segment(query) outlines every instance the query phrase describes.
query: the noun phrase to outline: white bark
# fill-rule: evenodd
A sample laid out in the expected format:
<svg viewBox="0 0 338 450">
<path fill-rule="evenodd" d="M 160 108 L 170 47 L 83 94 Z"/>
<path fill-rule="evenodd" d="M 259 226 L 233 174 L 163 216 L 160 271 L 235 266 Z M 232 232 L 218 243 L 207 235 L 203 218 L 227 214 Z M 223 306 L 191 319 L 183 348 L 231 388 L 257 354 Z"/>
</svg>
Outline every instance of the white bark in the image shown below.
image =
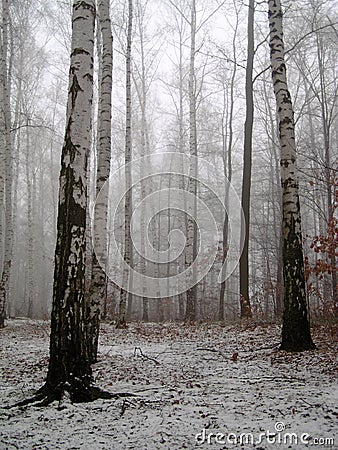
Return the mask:
<svg viewBox="0 0 338 450">
<path fill-rule="evenodd" d="M 9 4 L 8 0 L 3 0 L 2 5 L 2 22 L 1 45 L 1 63 L 0 74 L 2 101 L 2 117 L 0 118 L 3 122 L 2 132 L 4 133 L 3 138 L 5 154 L 4 156 L 5 166 L 4 182 L 5 194 L 4 198 L 5 204 L 5 212 L 4 251 L 3 264 L 0 283 L 0 329 L 4 326 L 5 313 L 6 303 L 8 298 L 9 284 L 12 256 L 12 244 L 13 240 L 12 219 L 12 180 L 13 162 L 12 157 L 11 122 L 10 99 L 10 77 L 8 71 L 8 37 L 9 15 Z"/>
<path fill-rule="evenodd" d="M 99 80 L 99 98 L 98 121 L 97 146 L 98 147 L 97 160 L 96 195 L 98 195 L 103 186 L 109 178 L 111 154 L 111 143 L 112 89 L 112 37 L 110 17 L 110 7 L 109 0 L 98 0 L 98 15 L 102 46 L 100 57 L 101 58 Z M 99 323 L 102 299 L 104 298 L 106 289 L 106 276 L 98 261 L 101 255 L 97 255 L 94 253 L 91 279 L 90 298 L 89 337 L 93 362 L 97 356 L 97 351 L 99 328 Z M 103 240 L 107 237 L 107 224 L 108 208 L 106 196 L 99 196 L 96 202 L 95 209 L 95 223 L 99 230 L 105 230 L 106 236 L 100 236 Z"/>
<path fill-rule="evenodd" d="M 280 0 L 269 0 L 269 16 L 270 38 L 271 64 L 273 86 L 276 99 L 279 122 L 280 133 L 279 137 L 281 150 L 281 178 L 283 194 L 283 224 L 282 228 L 283 238 L 284 291 L 284 307 L 282 341 L 281 349 L 293 351 L 307 350 L 315 347 L 311 338 L 307 314 L 307 304 L 304 271 L 301 219 L 298 186 L 296 159 L 296 149 L 294 115 L 292 102 L 287 82 L 284 48 L 282 18 L 282 12 Z"/>
<path fill-rule="evenodd" d="M 91 119 L 93 88 L 93 57 L 95 14 L 95 0 L 73 1 L 73 29 L 69 78 L 69 88 L 66 118 L 66 128 L 61 160 L 56 250 L 50 348 L 50 360 L 47 378 L 47 389 L 58 392 L 64 383 L 68 383 L 74 390 L 71 395 L 76 399 L 87 394 L 80 390 L 90 382 L 91 372 L 86 329 L 87 305 L 85 298 L 85 265 L 87 190 L 87 164 L 91 143 Z"/>
<path fill-rule="evenodd" d="M 132 245 L 130 225 L 131 223 L 132 201 L 132 193 L 130 188 L 132 184 L 131 170 L 129 164 L 132 159 L 131 125 L 131 57 L 132 35 L 133 9 L 133 4 L 132 0 L 128 0 L 128 23 L 127 40 L 126 63 L 126 126 L 125 149 L 125 163 L 126 167 L 125 180 L 126 185 L 125 188 L 125 212 L 124 216 L 125 220 L 124 229 L 124 260 L 127 264 L 127 265 L 132 267 L 133 263 Z M 125 327 L 126 322 L 127 304 L 127 297 L 129 301 L 129 310 L 131 310 L 131 306 L 132 296 L 122 289 L 120 294 L 119 313 L 117 327 Z M 133 281 L 124 279 L 123 285 L 129 284 Z M 128 273 L 124 273 L 125 278 L 129 277 Z"/>
<path fill-rule="evenodd" d="M 189 128 L 190 126 L 189 139 L 190 155 L 196 157 L 197 155 L 197 141 L 196 118 L 196 83 L 195 66 L 196 44 L 196 5 L 195 0 L 191 0 L 191 7 L 190 30 L 190 56 L 189 79 Z M 195 202 L 194 211 L 189 211 L 192 217 L 187 217 L 187 233 L 186 256 L 186 265 L 190 267 L 196 257 L 197 247 L 197 227 L 196 222 L 191 218 L 194 217 L 197 221 L 197 207 Z M 185 319 L 188 323 L 196 320 L 197 287 L 195 285 L 188 289 L 187 294 L 186 312 Z M 197 159 L 193 158 L 194 163 L 190 170 L 190 175 L 188 191 L 197 197 Z"/>
</svg>

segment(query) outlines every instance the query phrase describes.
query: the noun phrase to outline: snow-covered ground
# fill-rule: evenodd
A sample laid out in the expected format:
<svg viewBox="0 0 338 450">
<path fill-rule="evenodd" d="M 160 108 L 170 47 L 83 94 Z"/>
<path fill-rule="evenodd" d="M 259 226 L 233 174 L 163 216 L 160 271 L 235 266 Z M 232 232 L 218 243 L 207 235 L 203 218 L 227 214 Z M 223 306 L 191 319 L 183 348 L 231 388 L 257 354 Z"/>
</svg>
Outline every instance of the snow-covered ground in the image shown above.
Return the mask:
<svg viewBox="0 0 338 450">
<path fill-rule="evenodd" d="M 276 326 L 233 326 L 205 325 L 186 327 L 178 324 L 154 325 L 132 324 L 128 330 L 117 330 L 111 325 L 102 325 L 99 360 L 94 369 L 96 384 L 112 392 L 130 392 L 137 396 L 115 400 L 102 400 L 86 404 L 72 404 L 66 400 L 61 404 L 55 403 L 43 408 L 30 407 L 5 409 L 6 406 L 31 396 L 43 383 L 48 362 L 49 322 L 10 319 L 5 330 L 0 330 L 1 344 L 1 422 L 0 449 L 91 449 L 132 449 L 139 450 L 168 449 L 172 450 L 201 448 L 208 449 L 283 449 L 327 448 L 338 449 L 338 436 L 337 327 L 315 328 L 312 333 L 319 350 L 302 353 L 289 354 L 277 351 L 281 330 Z"/>
</svg>

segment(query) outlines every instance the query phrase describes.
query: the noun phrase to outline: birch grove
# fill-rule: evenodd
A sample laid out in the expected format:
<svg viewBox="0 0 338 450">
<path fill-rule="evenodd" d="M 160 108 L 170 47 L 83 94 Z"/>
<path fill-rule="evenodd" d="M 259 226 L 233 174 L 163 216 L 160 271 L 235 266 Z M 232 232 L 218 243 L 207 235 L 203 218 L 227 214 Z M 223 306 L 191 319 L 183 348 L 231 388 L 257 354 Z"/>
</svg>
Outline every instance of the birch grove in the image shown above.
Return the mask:
<svg viewBox="0 0 338 450">
<path fill-rule="evenodd" d="M 337 316 L 337 118 L 337 13 L 332 2 L 325 5 L 318 0 L 295 1 L 284 4 L 283 25 L 280 21 L 281 2 L 269 2 L 270 18 L 260 2 L 217 2 L 194 0 L 175 0 L 159 3 L 155 0 L 117 0 L 112 8 L 105 0 L 96 1 L 97 34 L 89 39 L 92 25 L 88 26 L 85 39 L 94 41 L 93 96 L 87 100 L 90 118 L 81 119 L 81 138 L 86 140 L 86 156 L 90 164 L 83 190 L 76 198 L 83 209 L 73 217 L 58 213 L 58 177 L 65 127 L 77 127 L 67 111 L 68 55 L 71 51 L 72 22 L 80 24 L 95 2 L 73 2 L 87 13 L 71 22 L 72 2 L 6 1 L 1 2 L 0 53 L 0 137 L 1 141 L 0 182 L 0 327 L 13 317 L 28 317 L 47 320 L 61 311 L 55 306 L 55 288 L 61 296 L 69 260 L 74 283 L 86 323 L 86 331 L 80 333 L 91 363 L 97 360 L 100 319 L 125 329 L 129 322 L 181 322 L 185 325 L 202 322 L 284 322 L 282 346 L 289 350 L 305 340 L 311 349 L 310 324 Z M 198 283 L 169 297 L 161 292 L 163 277 L 170 287 L 173 276 L 198 269 L 205 218 L 197 205 L 202 198 L 214 212 L 218 233 L 204 257 L 215 257 L 209 271 Z M 244 252 L 228 280 L 221 277 L 231 267 L 232 211 L 223 216 L 210 185 L 219 185 L 224 205 L 229 202 L 229 186 L 242 195 Z M 133 166 L 139 156 L 164 155 L 173 152 L 192 159 L 188 176 L 172 165 L 167 170 L 175 169 L 176 175 L 163 174 L 153 182 L 149 173 L 158 166 L 141 167 L 141 181 L 133 186 Z M 86 226 L 86 246 L 81 234 L 60 240 L 60 225 L 70 230 L 74 224 L 60 224 L 61 216 L 77 222 L 84 209 L 88 223 L 96 196 L 94 227 Z M 111 197 L 119 176 L 109 179 L 109 172 L 122 174 L 125 195 L 120 204 L 116 221 L 112 225 L 107 201 L 98 195 L 104 185 Z M 181 253 L 169 264 L 147 259 L 148 248 L 174 255 L 177 247 L 176 231 L 185 238 Z M 154 204 L 150 221 L 146 208 L 134 214 L 157 189 L 171 191 L 165 199 Z M 62 156 L 61 198 L 72 203 L 63 191 L 69 188 L 67 160 L 81 158 L 77 153 Z M 134 273 L 126 270 L 123 284 L 116 279 L 123 267 L 109 253 L 115 238 L 119 254 Z M 144 284 L 140 293 L 136 273 L 156 279 L 156 294 Z M 85 93 L 77 75 L 69 104 L 76 103 Z M 75 257 L 65 248 L 78 238 L 79 251 Z M 79 294 L 84 264 L 87 275 L 84 298 Z M 64 259 L 55 267 L 54 248 L 58 238 L 57 254 Z M 169 207 L 178 190 L 181 204 Z M 194 205 L 186 200 L 188 194 L 197 199 Z M 53 266 L 58 280 L 53 288 Z M 86 262 L 80 258 L 86 247 Z M 212 166 L 203 170 L 205 161 Z M 267 38 L 270 23 L 270 46 Z"/>
</svg>

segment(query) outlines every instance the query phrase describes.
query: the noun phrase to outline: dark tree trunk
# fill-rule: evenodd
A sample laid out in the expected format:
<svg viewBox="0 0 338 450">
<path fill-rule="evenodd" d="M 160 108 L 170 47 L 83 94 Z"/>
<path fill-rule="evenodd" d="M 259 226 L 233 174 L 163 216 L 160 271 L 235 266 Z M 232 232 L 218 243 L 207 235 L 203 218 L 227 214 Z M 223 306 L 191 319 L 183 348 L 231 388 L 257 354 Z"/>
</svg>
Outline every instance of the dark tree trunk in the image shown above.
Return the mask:
<svg viewBox="0 0 338 450">
<path fill-rule="evenodd" d="M 250 0 L 248 14 L 248 46 L 247 55 L 246 78 L 246 116 L 245 125 L 244 148 L 243 176 L 242 189 L 242 206 L 244 217 L 244 226 L 245 228 L 243 249 L 240 260 L 240 314 L 241 318 L 250 318 L 252 315 L 249 297 L 249 245 L 250 223 L 250 204 L 251 182 L 252 152 L 252 136 L 254 112 L 253 99 L 253 72 L 254 50 L 254 0 Z"/>
</svg>

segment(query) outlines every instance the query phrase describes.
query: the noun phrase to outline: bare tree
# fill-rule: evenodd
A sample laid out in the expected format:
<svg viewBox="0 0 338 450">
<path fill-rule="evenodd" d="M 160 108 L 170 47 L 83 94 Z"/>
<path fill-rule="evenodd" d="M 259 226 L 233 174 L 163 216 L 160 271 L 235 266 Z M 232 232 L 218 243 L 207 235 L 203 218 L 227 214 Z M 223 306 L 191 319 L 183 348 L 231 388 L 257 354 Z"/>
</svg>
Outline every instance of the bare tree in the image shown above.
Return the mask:
<svg viewBox="0 0 338 450">
<path fill-rule="evenodd" d="M 98 7 L 99 31 L 101 35 L 102 47 L 100 55 L 98 120 L 97 131 L 97 166 L 96 189 L 96 195 L 98 195 L 103 186 L 109 178 L 111 155 L 111 137 L 112 93 L 112 37 L 110 17 L 110 5 L 109 0 L 98 0 Z M 96 362 L 97 356 L 101 302 L 106 294 L 106 275 L 99 263 L 95 251 L 93 257 L 91 280 L 91 284 L 89 293 L 90 299 L 90 316 L 88 320 L 88 328 L 89 350 L 92 362 Z M 108 208 L 105 195 L 97 198 L 95 206 L 95 220 L 100 230 L 105 230 L 107 235 L 107 222 Z M 106 236 L 100 236 L 104 240 Z"/>
<path fill-rule="evenodd" d="M 125 145 L 125 177 L 126 183 L 125 190 L 124 231 L 124 260 L 128 266 L 133 266 L 133 253 L 130 224 L 131 226 L 132 198 L 132 183 L 130 163 L 132 159 L 131 118 L 131 58 L 132 36 L 133 10 L 133 0 L 128 0 L 128 25 L 127 38 L 126 61 L 126 122 Z M 119 307 L 119 313 L 117 323 L 117 328 L 126 328 L 127 299 L 129 303 L 129 309 L 131 310 L 132 295 L 125 290 L 121 288 Z M 129 278 L 124 284 L 133 282 Z M 124 272 L 124 277 L 129 277 L 128 273 Z"/>
<path fill-rule="evenodd" d="M 193 159 L 194 163 L 190 169 L 189 188 L 189 192 L 194 195 L 196 200 L 197 193 L 197 151 L 197 136 L 196 113 L 196 81 L 195 66 L 196 44 L 196 33 L 197 29 L 196 20 L 196 1 L 192 0 L 190 5 L 191 9 L 190 28 L 190 55 L 189 78 L 189 139 L 190 155 L 196 157 Z M 186 262 L 187 266 L 191 266 L 196 258 L 197 252 L 197 225 L 196 221 L 197 205 L 195 201 L 194 206 L 194 211 L 190 211 L 192 216 L 187 218 L 187 234 L 186 257 Z M 197 287 L 196 283 L 186 291 L 186 303 L 185 322 L 192 322 L 196 320 Z M 193 270 L 193 276 L 195 279 L 195 267 Z"/>
<path fill-rule="evenodd" d="M 281 349 L 289 351 L 301 351 L 315 348 L 311 336 L 308 317 L 305 281 L 301 221 L 297 173 L 294 114 L 292 102 L 287 82 L 283 34 L 282 11 L 280 0 L 269 0 L 268 4 L 269 8 L 270 47 L 272 78 L 278 113 L 280 133 L 279 137 L 281 150 L 281 175 L 283 195 L 283 258 L 284 280 L 284 305 L 282 339 Z"/>
<path fill-rule="evenodd" d="M 233 129 L 234 123 L 235 91 L 235 84 L 237 72 L 236 51 L 237 34 L 239 25 L 239 12 L 234 1 L 234 5 L 236 10 L 236 16 L 233 30 L 232 47 L 233 66 L 229 82 L 228 80 L 224 80 L 223 87 L 223 107 L 221 127 L 222 137 L 222 156 L 224 177 L 227 180 L 225 184 L 225 205 L 227 210 L 229 203 L 229 185 L 232 181 L 232 155 L 234 139 L 234 133 Z M 229 218 L 227 212 L 226 212 L 223 224 L 223 228 L 222 232 L 223 236 L 222 249 L 222 256 L 221 256 L 223 265 L 226 264 L 226 260 L 228 252 Z M 226 281 L 221 281 L 220 291 L 218 317 L 219 322 L 225 320 L 225 310 L 224 299 L 226 287 Z"/>
<path fill-rule="evenodd" d="M 133 64 L 132 77 L 136 92 L 140 111 L 139 128 L 140 137 L 139 135 L 140 156 L 142 158 L 149 153 L 149 129 L 150 122 L 148 118 L 149 114 L 149 93 L 151 85 L 154 80 L 154 76 L 157 66 L 157 57 L 160 42 L 157 39 L 154 44 L 149 38 L 147 34 L 148 10 L 149 3 L 146 1 L 137 0 L 136 5 L 136 34 L 135 45 L 138 56 L 133 58 Z M 142 209 L 140 220 L 141 240 L 141 251 L 139 264 L 141 273 L 146 274 L 147 262 L 145 256 L 145 243 L 147 233 L 145 219 L 145 211 Z M 149 184 L 144 179 L 145 168 L 143 159 L 141 160 L 140 200 L 144 199 L 149 192 Z M 149 321 L 149 302 L 146 289 L 144 286 L 142 301 L 142 320 L 145 322 Z"/>
<path fill-rule="evenodd" d="M 245 125 L 244 148 L 243 176 L 242 187 L 242 205 L 244 216 L 244 226 L 245 228 L 243 249 L 240 260 L 240 310 L 241 318 L 247 318 L 252 316 L 249 295 L 249 247 L 250 225 L 250 203 L 251 181 L 252 155 L 252 135 L 254 114 L 253 93 L 253 73 L 254 51 L 254 0 L 249 0 L 248 13 L 247 46 L 246 85 L 245 89 L 246 93 L 246 116 Z"/>
<path fill-rule="evenodd" d="M 3 234 L 4 238 L 4 251 L 1 275 L 0 284 L 0 328 L 4 328 L 6 302 L 7 302 L 12 259 L 12 244 L 13 240 L 12 217 L 12 170 L 13 172 L 11 125 L 10 88 L 10 77 L 8 65 L 9 52 L 8 43 L 8 33 L 10 16 L 9 15 L 9 4 L 8 0 L 3 0 L 2 5 L 2 19 L 0 49 L 1 66 L 0 71 L 0 89 L 1 109 L 0 114 L 1 129 L 0 144 L 3 150 L 1 164 L 5 163 L 4 168 L 2 165 L 0 180 L 0 199 L 1 201 L 0 208 L 5 207 L 5 216 Z"/>
</svg>

